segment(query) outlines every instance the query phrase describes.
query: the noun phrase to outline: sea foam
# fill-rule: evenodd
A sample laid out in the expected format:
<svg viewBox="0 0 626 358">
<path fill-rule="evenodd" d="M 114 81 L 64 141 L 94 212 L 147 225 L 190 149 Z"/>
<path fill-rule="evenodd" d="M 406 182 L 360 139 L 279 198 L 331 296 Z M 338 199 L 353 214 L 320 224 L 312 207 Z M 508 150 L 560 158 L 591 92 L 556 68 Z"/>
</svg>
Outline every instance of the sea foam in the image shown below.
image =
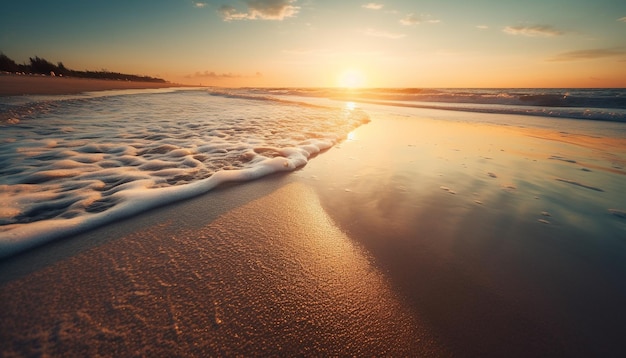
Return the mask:
<svg viewBox="0 0 626 358">
<path fill-rule="evenodd" d="M 295 102 L 209 96 L 205 91 L 153 92 L 114 93 L 108 96 L 81 97 L 50 99 L 11 107 L 11 117 L 19 120 L 0 123 L 0 200 L 4 205 L 0 213 L 0 257 L 5 257 L 47 241 L 64 237 L 163 205 L 202 194 L 224 183 L 253 180 L 274 173 L 293 170 L 306 164 L 310 158 L 340 141 L 353 129 L 370 120 L 363 111 L 338 107 L 306 106 Z"/>
</svg>

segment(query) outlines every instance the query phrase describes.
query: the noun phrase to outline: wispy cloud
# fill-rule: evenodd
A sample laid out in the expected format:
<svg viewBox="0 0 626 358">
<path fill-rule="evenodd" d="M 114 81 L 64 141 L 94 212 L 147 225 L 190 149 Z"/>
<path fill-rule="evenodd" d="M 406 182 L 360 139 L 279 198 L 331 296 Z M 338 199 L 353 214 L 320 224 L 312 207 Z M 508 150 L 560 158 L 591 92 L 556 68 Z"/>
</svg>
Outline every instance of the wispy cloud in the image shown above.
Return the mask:
<svg viewBox="0 0 626 358">
<path fill-rule="evenodd" d="M 369 28 L 369 29 L 364 30 L 363 33 L 368 36 L 384 38 L 393 39 L 399 39 L 404 37 L 407 35 L 400 33 L 394 33 L 385 31 L 377 30 Z"/>
<path fill-rule="evenodd" d="M 373 3 L 370 3 L 362 5 L 362 9 L 363 8 L 371 10 L 379 10 L 383 8 L 384 6 L 383 4 Z"/>
<path fill-rule="evenodd" d="M 421 21 L 413 14 L 408 14 L 402 19 L 400 21 L 401 24 L 407 26 L 418 24 Z"/>
<path fill-rule="evenodd" d="M 622 17 L 617 20 L 617 21 L 626 22 L 626 16 L 624 17 Z"/>
<path fill-rule="evenodd" d="M 590 60 L 617 56 L 626 55 L 626 49 L 622 48 L 599 48 L 597 49 L 593 49 L 581 50 L 565 52 L 558 54 L 547 60 L 549 61 L 556 62 L 578 61 L 581 60 Z"/>
<path fill-rule="evenodd" d="M 410 26 L 419 24 L 424 23 L 438 23 L 441 21 L 436 19 L 432 19 L 431 15 L 419 15 L 419 16 L 412 13 L 411 14 L 407 14 L 405 17 L 400 20 L 400 23 L 405 26 Z"/>
<path fill-rule="evenodd" d="M 508 26 L 503 29 L 503 33 L 504 32 L 511 35 L 518 35 L 532 37 L 548 37 L 559 36 L 565 34 L 561 31 L 556 29 L 551 26 L 547 25 L 534 25 L 532 26 Z"/>
<path fill-rule="evenodd" d="M 198 78 L 221 79 L 228 79 L 245 78 L 262 77 L 262 74 L 259 72 L 257 72 L 253 75 L 245 75 L 229 73 L 218 73 L 211 71 L 206 71 L 202 72 L 196 72 L 190 75 L 186 75 L 185 78 Z"/>
<path fill-rule="evenodd" d="M 476 29 L 477 28 L 481 30 L 484 30 L 489 29 L 489 26 L 485 25 L 476 25 Z"/>
<path fill-rule="evenodd" d="M 203 2 L 199 2 L 193 1 L 193 6 L 197 8 L 204 8 L 207 4 Z"/>
<path fill-rule="evenodd" d="M 296 0 L 243 0 L 247 7 L 246 11 L 242 12 L 229 5 L 224 5 L 220 7 L 219 12 L 224 21 L 243 20 L 253 20 L 257 19 L 268 20 L 282 20 L 286 18 L 295 16 L 298 12 L 300 8 L 296 6 L 292 5 Z"/>
</svg>

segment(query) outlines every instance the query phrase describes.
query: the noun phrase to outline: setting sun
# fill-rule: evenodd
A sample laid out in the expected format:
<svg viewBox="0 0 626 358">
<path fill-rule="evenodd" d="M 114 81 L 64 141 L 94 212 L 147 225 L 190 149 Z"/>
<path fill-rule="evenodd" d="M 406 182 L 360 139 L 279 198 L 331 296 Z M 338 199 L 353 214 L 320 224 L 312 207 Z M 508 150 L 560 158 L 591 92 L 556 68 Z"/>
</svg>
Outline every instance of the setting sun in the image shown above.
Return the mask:
<svg viewBox="0 0 626 358">
<path fill-rule="evenodd" d="M 338 86 L 348 88 L 357 88 L 365 86 L 365 77 L 362 72 L 356 69 L 349 69 L 340 74 L 338 81 Z"/>
<path fill-rule="evenodd" d="M 0 15 L 0 342 L 0 356 L 128 356 L 138 351 L 147 356 L 431 356 L 626 357 L 626 49 L 626 0 L 429 0 L 188 0 L 98 1 L 2 0 Z"/>
</svg>

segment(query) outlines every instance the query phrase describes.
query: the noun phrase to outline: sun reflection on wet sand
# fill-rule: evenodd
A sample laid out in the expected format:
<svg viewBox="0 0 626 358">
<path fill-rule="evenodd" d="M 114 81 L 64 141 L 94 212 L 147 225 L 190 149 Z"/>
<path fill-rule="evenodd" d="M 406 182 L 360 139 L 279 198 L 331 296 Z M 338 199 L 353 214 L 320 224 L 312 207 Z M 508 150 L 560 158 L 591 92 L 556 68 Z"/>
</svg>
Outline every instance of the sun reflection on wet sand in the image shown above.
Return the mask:
<svg viewBox="0 0 626 358">
<path fill-rule="evenodd" d="M 614 313 L 621 310 L 626 294 L 616 272 L 626 273 L 626 255 L 623 244 L 626 222 L 611 210 L 622 210 L 625 202 L 623 158 L 626 154 L 626 139 L 584 136 L 546 130 L 438 120 L 404 114 L 394 115 L 371 111 L 372 123 L 355 130 L 355 140 L 329 151 L 323 161 L 308 163 L 307 172 L 296 173 L 304 178 L 310 175 L 326 186 L 317 185 L 322 205 L 339 227 L 371 253 L 379 268 L 388 273 L 395 288 L 407 296 L 413 310 L 425 319 L 453 352 L 474 355 L 488 354 L 506 356 L 524 351 L 528 355 L 596 353 L 604 350 L 615 352 L 620 321 Z M 335 166 L 339 163 L 348 175 L 338 175 Z M 580 302 L 594 303 L 595 310 Z M 564 347 L 555 341 L 569 342 Z"/>
</svg>

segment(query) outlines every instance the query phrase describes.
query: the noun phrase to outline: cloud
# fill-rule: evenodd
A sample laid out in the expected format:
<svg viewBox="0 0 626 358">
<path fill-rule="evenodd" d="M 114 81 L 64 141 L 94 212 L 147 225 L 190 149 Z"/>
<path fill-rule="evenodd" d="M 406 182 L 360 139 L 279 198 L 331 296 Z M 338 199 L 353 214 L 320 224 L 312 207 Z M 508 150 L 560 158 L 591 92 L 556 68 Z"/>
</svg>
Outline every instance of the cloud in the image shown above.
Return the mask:
<svg viewBox="0 0 626 358">
<path fill-rule="evenodd" d="M 584 60 L 590 60 L 602 58 L 626 55 L 626 50 L 623 48 L 601 48 L 597 49 L 591 49 L 574 51 L 564 52 L 556 55 L 547 60 L 553 62 L 562 62 Z"/>
<path fill-rule="evenodd" d="M 204 8 L 207 4 L 203 2 L 199 2 L 193 1 L 193 6 L 197 8 Z"/>
<path fill-rule="evenodd" d="M 424 23 L 439 23 L 440 21 L 441 20 L 432 19 L 430 15 L 422 15 L 418 16 L 412 13 L 408 14 L 404 17 L 404 18 L 400 20 L 400 23 L 405 26 L 410 26 L 419 24 Z"/>
<path fill-rule="evenodd" d="M 298 12 L 300 8 L 291 4 L 295 2 L 295 0 L 243 0 L 247 8 L 245 12 L 241 12 L 232 6 L 224 5 L 218 10 L 224 21 L 243 20 L 253 20 L 257 19 L 268 20 L 282 20 L 286 18 L 295 16 Z"/>
<path fill-rule="evenodd" d="M 562 31 L 555 29 L 551 26 L 547 25 L 535 25 L 533 26 L 508 26 L 503 29 L 503 33 L 504 32 L 511 35 L 519 35 L 531 37 L 550 37 L 563 35 Z"/>
<path fill-rule="evenodd" d="M 262 74 L 260 72 L 256 72 L 255 75 L 245 75 L 229 73 L 218 73 L 211 71 L 205 71 L 203 72 L 196 72 L 191 75 L 186 75 L 185 78 L 198 78 L 221 79 L 226 79 L 245 78 L 258 77 L 262 77 Z"/>
<path fill-rule="evenodd" d="M 394 33 L 383 31 L 373 29 L 369 28 L 371 29 L 366 29 L 363 33 L 368 36 L 385 38 L 392 39 L 398 39 L 402 38 L 406 36 L 405 34 L 398 33 Z"/>
<path fill-rule="evenodd" d="M 626 22 L 626 16 L 624 17 L 622 17 L 617 20 L 617 21 Z"/>
<path fill-rule="evenodd" d="M 420 23 L 420 21 L 418 17 L 413 14 L 409 14 L 399 21 L 403 25 L 408 26 Z"/>
<path fill-rule="evenodd" d="M 383 4 L 373 3 L 370 3 L 362 5 L 362 9 L 363 8 L 371 10 L 379 10 L 383 8 L 384 6 Z"/>
<path fill-rule="evenodd" d="M 249 15 L 248 13 L 241 13 L 235 8 L 231 6 L 226 5 L 222 5 L 218 11 L 225 22 L 226 21 L 239 20 L 248 19 Z"/>
<path fill-rule="evenodd" d="M 486 25 L 476 25 L 476 29 L 477 28 L 481 30 L 485 30 L 490 28 Z"/>
</svg>

